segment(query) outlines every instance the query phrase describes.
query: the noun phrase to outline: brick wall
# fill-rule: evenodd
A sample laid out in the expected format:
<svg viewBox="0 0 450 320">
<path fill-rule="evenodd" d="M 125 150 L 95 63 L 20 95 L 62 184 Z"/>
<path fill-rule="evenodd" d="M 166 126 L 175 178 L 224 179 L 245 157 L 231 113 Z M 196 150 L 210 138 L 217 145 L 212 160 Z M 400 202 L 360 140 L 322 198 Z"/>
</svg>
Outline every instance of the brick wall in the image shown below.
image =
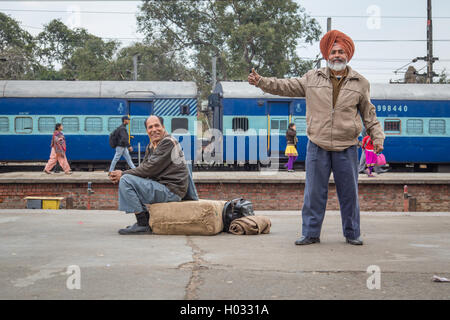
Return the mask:
<svg viewBox="0 0 450 320">
<path fill-rule="evenodd" d="M 27 196 L 64 196 L 62 207 L 69 209 L 87 209 L 90 201 L 90 208 L 97 210 L 116 210 L 118 205 L 117 194 L 117 186 L 110 183 L 93 183 L 92 187 L 95 193 L 89 197 L 87 193 L 87 183 L 38 183 L 34 184 L 6 183 L 0 185 L 0 209 L 13 208 L 17 209 L 26 208 L 26 202 L 23 198 Z M 284 184 L 280 183 L 196 183 L 197 188 L 200 198 L 207 199 L 227 200 L 239 197 L 244 197 L 253 203 L 256 210 L 300 210 L 303 203 L 304 183 L 297 183 Z M 359 184 L 359 194 L 361 211 L 403 211 L 403 184 Z M 450 197 L 448 184 L 409 184 L 408 189 L 409 194 L 416 199 L 416 211 L 449 211 Z M 334 183 L 330 184 L 328 197 L 327 210 L 340 210 Z"/>
</svg>

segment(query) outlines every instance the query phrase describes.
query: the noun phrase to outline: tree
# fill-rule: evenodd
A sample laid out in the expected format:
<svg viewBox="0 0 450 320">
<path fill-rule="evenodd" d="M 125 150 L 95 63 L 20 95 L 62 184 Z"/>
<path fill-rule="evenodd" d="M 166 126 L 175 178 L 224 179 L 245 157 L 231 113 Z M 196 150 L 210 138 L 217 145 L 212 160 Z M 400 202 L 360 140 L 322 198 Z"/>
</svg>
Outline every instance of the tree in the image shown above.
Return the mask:
<svg viewBox="0 0 450 320">
<path fill-rule="evenodd" d="M 86 30 L 81 28 L 79 29 L 72 30 L 57 18 L 45 25 L 43 31 L 37 35 L 36 39 L 37 47 L 36 54 L 42 64 L 46 65 L 47 67 L 54 68 L 58 64 L 62 65 L 70 58 L 77 48 L 82 47 L 86 41 L 92 37 L 92 35 L 88 34 Z"/>
<path fill-rule="evenodd" d="M 33 38 L 28 32 L 22 29 L 17 21 L 10 17 L 0 12 L 0 79 L 9 79 L 14 80 L 32 78 L 35 70 L 38 66 L 33 54 L 34 45 Z"/>
<path fill-rule="evenodd" d="M 218 79 L 226 80 L 233 79 L 246 79 L 250 68 L 255 66 L 261 74 L 279 77 L 301 75 L 313 66 L 310 62 L 301 61 L 296 52 L 299 42 L 310 43 L 319 38 L 321 31 L 317 22 L 306 15 L 303 8 L 292 0 L 258 0 L 250 1 L 228 0 L 182 1 L 144 0 L 137 18 L 139 29 L 146 34 L 146 38 L 152 42 L 163 39 L 178 52 L 188 53 L 194 64 L 200 77 L 204 81 L 211 69 L 211 56 L 216 55 L 217 61 Z"/>
<path fill-rule="evenodd" d="M 192 80 L 193 77 L 189 69 L 185 67 L 186 61 L 181 60 L 174 50 L 162 42 L 152 44 L 146 43 L 136 43 L 120 50 L 111 68 L 110 73 L 115 80 L 132 80 L 133 64 L 133 56 L 138 54 L 138 80 L 147 81 L 187 80 Z"/>
<path fill-rule="evenodd" d="M 439 76 L 439 80 L 438 83 L 443 84 L 450 84 L 450 79 L 447 78 L 447 75 L 445 67 L 440 74 Z"/>
<path fill-rule="evenodd" d="M 111 80 L 110 70 L 110 66 L 113 62 L 113 57 L 117 50 L 120 43 L 113 41 L 105 42 L 100 38 L 90 35 L 82 47 L 76 48 L 72 55 L 64 62 L 61 72 L 66 79 L 87 80 Z"/>
<path fill-rule="evenodd" d="M 40 70 L 38 77 L 39 79 L 58 80 L 67 79 L 71 80 L 75 79 L 80 80 L 109 80 L 108 70 L 115 54 L 119 46 L 119 42 L 113 41 L 104 41 L 100 38 L 88 33 L 86 29 L 81 28 L 71 29 L 58 19 L 55 19 L 43 27 L 45 28 L 36 38 L 37 47 L 36 51 L 36 55 L 43 66 Z"/>
</svg>

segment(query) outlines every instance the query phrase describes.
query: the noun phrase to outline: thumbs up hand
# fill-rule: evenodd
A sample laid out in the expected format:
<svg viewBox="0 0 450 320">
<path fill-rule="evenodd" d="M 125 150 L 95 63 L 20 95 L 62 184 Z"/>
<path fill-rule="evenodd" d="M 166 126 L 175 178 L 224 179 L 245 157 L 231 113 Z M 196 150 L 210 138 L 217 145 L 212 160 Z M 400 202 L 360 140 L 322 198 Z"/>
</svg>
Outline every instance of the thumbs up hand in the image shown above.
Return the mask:
<svg viewBox="0 0 450 320">
<path fill-rule="evenodd" d="M 256 86 L 258 83 L 261 77 L 255 70 L 256 69 L 252 68 L 251 72 L 248 77 L 248 80 L 249 84 L 254 85 Z"/>
</svg>

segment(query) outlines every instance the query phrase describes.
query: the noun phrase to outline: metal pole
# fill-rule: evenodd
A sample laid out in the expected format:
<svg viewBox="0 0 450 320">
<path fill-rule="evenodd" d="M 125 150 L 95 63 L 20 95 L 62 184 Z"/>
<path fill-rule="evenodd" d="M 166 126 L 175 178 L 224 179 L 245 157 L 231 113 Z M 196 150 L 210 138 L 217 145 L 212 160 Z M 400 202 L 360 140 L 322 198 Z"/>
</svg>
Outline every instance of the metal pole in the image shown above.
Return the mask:
<svg viewBox="0 0 450 320">
<path fill-rule="evenodd" d="M 214 55 L 212 58 L 212 87 L 213 91 L 216 85 L 216 65 L 217 57 Z"/>
<path fill-rule="evenodd" d="M 138 56 L 140 55 L 136 54 L 133 57 L 133 80 L 136 81 L 137 81 L 138 75 L 137 68 Z"/>
<path fill-rule="evenodd" d="M 329 17 L 327 19 L 327 32 L 331 31 L 332 23 L 332 19 L 333 18 Z M 321 68 L 321 61 L 325 59 L 322 58 L 317 61 L 316 68 Z"/>
<path fill-rule="evenodd" d="M 140 143 L 139 141 L 138 146 L 138 164 L 139 166 L 141 162 L 140 158 L 141 160 L 141 158 Z"/>
<path fill-rule="evenodd" d="M 431 0 L 427 0 L 427 83 L 432 83 L 433 81 L 433 62 L 434 62 L 433 58 L 432 37 L 432 11 L 431 4 L 432 6 Z"/>
</svg>

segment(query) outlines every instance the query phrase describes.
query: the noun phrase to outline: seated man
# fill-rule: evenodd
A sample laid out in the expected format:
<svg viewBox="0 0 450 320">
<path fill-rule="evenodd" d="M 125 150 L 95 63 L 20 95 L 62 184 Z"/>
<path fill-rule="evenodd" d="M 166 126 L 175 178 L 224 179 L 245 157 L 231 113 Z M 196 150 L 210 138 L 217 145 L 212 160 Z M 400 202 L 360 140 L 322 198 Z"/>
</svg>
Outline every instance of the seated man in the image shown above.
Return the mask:
<svg viewBox="0 0 450 320">
<path fill-rule="evenodd" d="M 119 183 L 119 210 L 129 213 L 135 213 L 137 222 L 132 226 L 119 230 L 119 234 L 125 235 L 134 234 L 148 234 L 152 232 L 149 223 L 150 216 L 145 204 L 180 201 L 185 197 L 188 188 L 189 174 L 181 147 L 178 141 L 168 134 L 163 124 L 163 118 L 156 116 L 150 116 L 145 123 L 150 142 L 146 150 L 145 156 L 141 164 L 137 168 L 124 171 L 118 170 L 110 172 L 110 180 L 114 183 Z"/>
</svg>

